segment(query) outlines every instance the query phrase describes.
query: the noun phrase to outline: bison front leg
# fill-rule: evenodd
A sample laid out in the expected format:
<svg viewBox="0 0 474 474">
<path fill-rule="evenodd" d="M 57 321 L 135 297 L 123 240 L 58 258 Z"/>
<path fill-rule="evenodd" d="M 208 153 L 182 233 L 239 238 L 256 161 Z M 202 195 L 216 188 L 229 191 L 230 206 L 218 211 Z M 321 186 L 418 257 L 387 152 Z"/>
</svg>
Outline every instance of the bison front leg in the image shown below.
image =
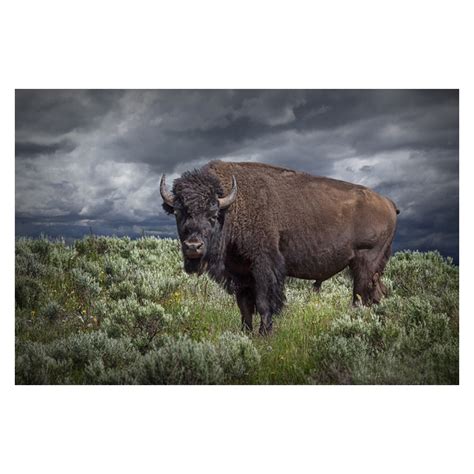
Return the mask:
<svg viewBox="0 0 474 474">
<path fill-rule="evenodd" d="M 261 317 L 261 322 L 259 330 L 260 335 L 266 335 L 271 334 L 273 327 L 273 315 L 279 313 L 283 306 L 285 300 L 284 293 L 285 269 L 283 256 L 277 254 L 273 260 L 262 260 L 255 265 L 253 271 L 253 275 L 255 282 L 255 292 L 256 308 Z"/>
<path fill-rule="evenodd" d="M 269 308 L 266 300 L 260 300 L 257 296 L 257 310 L 261 316 L 261 320 L 259 330 L 259 334 L 263 336 L 268 335 L 272 333 L 273 325 L 273 314 Z"/>
<path fill-rule="evenodd" d="M 242 319 L 242 330 L 246 332 L 252 332 L 253 326 L 253 315 L 255 311 L 255 294 L 253 289 L 248 287 L 239 290 L 236 294 L 236 298 L 238 306 L 240 310 Z"/>
</svg>

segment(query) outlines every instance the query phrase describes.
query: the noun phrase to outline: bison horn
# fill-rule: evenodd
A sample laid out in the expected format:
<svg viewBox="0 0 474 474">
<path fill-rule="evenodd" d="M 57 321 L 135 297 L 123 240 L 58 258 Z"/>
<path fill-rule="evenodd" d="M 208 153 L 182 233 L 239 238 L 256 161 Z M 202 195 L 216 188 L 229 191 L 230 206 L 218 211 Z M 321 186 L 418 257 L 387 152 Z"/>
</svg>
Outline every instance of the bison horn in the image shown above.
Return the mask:
<svg viewBox="0 0 474 474">
<path fill-rule="evenodd" d="M 160 192 L 164 202 L 171 207 L 175 206 L 174 205 L 174 197 L 172 193 L 167 190 L 165 179 L 165 174 L 163 174 L 161 178 L 160 185 Z"/>
<path fill-rule="evenodd" d="M 230 193 L 226 196 L 222 198 L 218 198 L 219 206 L 220 209 L 224 209 L 230 206 L 235 200 L 237 196 L 237 185 L 236 180 L 234 176 L 232 176 L 232 189 Z"/>
</svg>

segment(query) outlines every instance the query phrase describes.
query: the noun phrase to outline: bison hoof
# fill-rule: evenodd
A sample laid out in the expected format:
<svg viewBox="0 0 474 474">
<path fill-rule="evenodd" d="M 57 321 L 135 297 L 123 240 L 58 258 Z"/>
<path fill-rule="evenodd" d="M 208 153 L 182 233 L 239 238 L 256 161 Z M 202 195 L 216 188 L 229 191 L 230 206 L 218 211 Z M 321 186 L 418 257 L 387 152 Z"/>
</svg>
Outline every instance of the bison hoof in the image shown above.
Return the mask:
<svg viewBox="0 0 474 474">
<path fill-rule="evenodd" d="M 364 302 L 360 294 L 356 294 L 353 300 L 353 307 L 360 307 L 364 306 Z"/>
<path fill-rule="evenodd" d="M 272 334 L 272 329 L 273 331 L 271 324 L 270 326 L 260 325 L 259 330 L 259 334 L 262 336 L 267 336 Z"/>
<path fill-rule="evenodd" d="M 250 326 L 244 323 L 243 325 L 242 323 L 242 331 L 246 334 L 250 334 L 254 331 L 253 330 L 252 326 Z"/>
</svg>

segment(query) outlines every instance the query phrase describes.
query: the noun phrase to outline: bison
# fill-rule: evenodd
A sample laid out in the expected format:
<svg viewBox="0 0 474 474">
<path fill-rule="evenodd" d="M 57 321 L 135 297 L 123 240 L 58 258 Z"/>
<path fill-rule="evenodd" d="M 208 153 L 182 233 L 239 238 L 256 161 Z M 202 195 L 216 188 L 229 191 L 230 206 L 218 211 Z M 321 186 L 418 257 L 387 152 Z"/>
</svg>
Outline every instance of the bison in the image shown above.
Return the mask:
<svg viewBox="0 0 474 474">
<path fill-rule="evenodd" d="M 315 280 L 314 286 L 317 291 L 323 281 L 349 266 L 353 279 L 353 304 L 377 304 L 387 291 L 380 278 L 391 254 L 391 247 L 395 232 L 398 210 L 393 201 L 363 186 L 260 163 L 212 161 L 200 169 L 185 172 L 175 181 L 171 192 L 167 189 L 164 174 L 161 179 L 160 187 L 164 211 L 175 214 L 186 272 L 200 274 L 206 272 L 230 293 L 234 294 L 241 313 L 243 330 L 252 331 L 253 314 L 257 312 L 262 316 L 259 331 L 263 336 L 272 332 L 272 316 L 281 310 L 285 301 L 284 286 L 286 277 Z"/>
</svg>

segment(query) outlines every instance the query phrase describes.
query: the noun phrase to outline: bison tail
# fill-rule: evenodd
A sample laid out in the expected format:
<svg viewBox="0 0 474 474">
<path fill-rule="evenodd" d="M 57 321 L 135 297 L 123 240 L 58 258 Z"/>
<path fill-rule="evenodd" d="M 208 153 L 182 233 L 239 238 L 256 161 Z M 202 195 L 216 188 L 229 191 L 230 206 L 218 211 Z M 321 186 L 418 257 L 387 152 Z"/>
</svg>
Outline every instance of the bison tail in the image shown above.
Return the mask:
<svg viewBox="0 0 474 474">
<path fill-rule="evenodd" d="M 389 200 L 393 206 L 395 211 L 397 215 L 400 214 L 400 210 L 399 210 L 394 202 L 394 200 L 393 202 L 390 198 Z"/>
</svg>

